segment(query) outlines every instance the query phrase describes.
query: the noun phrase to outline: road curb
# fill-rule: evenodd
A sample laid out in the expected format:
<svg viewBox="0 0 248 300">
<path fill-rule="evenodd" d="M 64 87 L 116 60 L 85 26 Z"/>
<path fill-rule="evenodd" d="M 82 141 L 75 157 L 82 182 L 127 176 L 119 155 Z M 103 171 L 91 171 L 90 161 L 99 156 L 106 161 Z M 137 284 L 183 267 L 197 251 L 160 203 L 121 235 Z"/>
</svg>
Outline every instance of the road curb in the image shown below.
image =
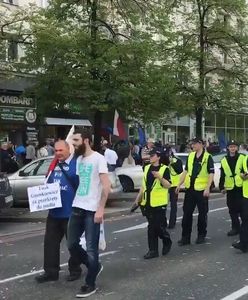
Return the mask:
<svg viewBox="0 0 248 300">
<path fill-rule="evenodd" d="M 38 222 L 44 223 L 46 222 L 47 216 L 38 217 L 16 216 L 1 216 L 0 219 L 0 223 L 40 223 Z M 112 212 L 106 212 L 104 215 L 106 220 L 114 217 L 118 217 L 130 214 L 130 208 L 126 209 Z"/>
<path fill-rule="evenodd" d="M 0 215 L 0 223 L 37 223 L 41 222 L 42 223 L 46 222 L 47 214 L 41 215 L 43 216 L 34 216 L 33 217 L 31 213 L 28 215 Z M 118 202 L 118 201 L 130 203 L 127 208 L 120 208 L 119 211 L 117 207 L 115 211 L 108 212 L 107 210 L 105 213 L 105 218 L 106 220 L 111 218 L 125 216 L 130 214 L 131 203 L 133 202 L 133 197 L 132 199 L 128 198 L 122 198 L 117 200 L 113 199 L 109 200 L 109 205 L 106 207 L 114 207 L 115 204 L 112 202 Z M 213 199 L 220 198 L 218 197 L 222 194 L 215 194 L 211 196 L 210 201 Z M 179 203 L 183 203 L 183 199 L 181 196 L 178 201 Z"/>
</svg>

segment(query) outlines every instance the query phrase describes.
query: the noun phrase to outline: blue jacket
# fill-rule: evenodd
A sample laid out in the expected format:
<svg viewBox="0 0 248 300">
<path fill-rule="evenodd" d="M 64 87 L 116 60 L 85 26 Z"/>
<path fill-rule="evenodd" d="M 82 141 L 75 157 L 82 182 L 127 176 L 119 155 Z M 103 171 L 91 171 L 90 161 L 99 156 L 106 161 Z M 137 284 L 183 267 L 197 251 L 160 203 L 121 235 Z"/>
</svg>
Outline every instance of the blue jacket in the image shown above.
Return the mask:
<svg viewBox="0 0 248 300">
<path fill-rule="evenodd" d="M 76 160 L 73 156 L 73 158 L 69 157 L 65 162 L 61 163 L 60 164 L 64 171 L 68 176 L 70 178 L 70 182 L 61 170 L 59 166 L 57 165 L 50 175 L 47 182 L 49 183 L 58 182 L 60 183 L 61 191 L 61 197 L 62 207 L 60 208 L 56 208 L 49 210 L 49 215 L 55 218 L 69 218 L 71 214 L 72 208 L 72 204 L 76 191 L 79 181 L 78 175 L 76 175 Z"/>
</svg>

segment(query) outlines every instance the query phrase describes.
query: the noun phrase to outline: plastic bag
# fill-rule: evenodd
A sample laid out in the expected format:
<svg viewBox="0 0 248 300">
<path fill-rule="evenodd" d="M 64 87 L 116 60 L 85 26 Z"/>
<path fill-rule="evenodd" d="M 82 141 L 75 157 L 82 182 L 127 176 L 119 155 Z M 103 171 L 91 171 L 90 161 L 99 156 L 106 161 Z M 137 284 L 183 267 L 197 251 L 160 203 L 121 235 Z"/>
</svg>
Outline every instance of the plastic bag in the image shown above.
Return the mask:
<svg viewBox="0 0 248 300">
<path fill-rule="evenodd" d="M 104 224 L 102 222 L 100 225 L 100 229 L 99 246 L 99 250 L 105 250 L 106 248 L 106 244 L 104 228 Z M 85 232 L 84 232 L 81 237 L 80 240 L 79 244 L 80 244 L 85 251 L 87 250 L 86 247 L 86 245 Z"/>
</svg>

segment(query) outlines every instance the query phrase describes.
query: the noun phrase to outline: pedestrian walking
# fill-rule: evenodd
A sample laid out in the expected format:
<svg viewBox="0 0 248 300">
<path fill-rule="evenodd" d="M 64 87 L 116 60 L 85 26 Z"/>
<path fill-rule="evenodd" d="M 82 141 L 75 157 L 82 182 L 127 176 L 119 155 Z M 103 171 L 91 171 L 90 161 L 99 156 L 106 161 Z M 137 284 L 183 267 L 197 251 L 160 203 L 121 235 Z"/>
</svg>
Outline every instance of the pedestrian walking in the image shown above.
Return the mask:
<svg viewBox="0 0 248 300">
<path fill-rule="evenodd" d="M 239 153 L 238 152 L 238 143 L 233 140 L 228 143 L 227 148 L 227 155 L 221 159 L 221 173 L 220 177 L 219 188 L 222 194 L 226 194 L 227 205 L 231 219 L 231 230 L 226 234 L 229 236 L 234 236 L 239 234 L 240 230 L 240 222 L 242 202 L 243 194 L 242 190 L 243 180 L 241 177 L 241 172 L 243 168 L 243 163 L 244 155 Z"/>
<path fill-rule="evenodd" d="M 170 163 L 169 164 L 170 175 L 171 181 L 171 186 L 169 190 L 170 208 L 170 213 L 168 229 L 172 229 L 176 226 L 177 211 L 178 193 L 176 193 L 176 189 L 180 181 L 180 176 L 183 171 L 183 165 L 181 159 L 175 156 L 173 152 L 171 152 L 169 159 Z"/>
<path fill-rule="evenodd" d="M 25 162 L 23 163 L 27 164 L 36 159 L 36 151 L 34 145 L 29 141 L 27 141 L 26 152 Z"/>
<path fill-rule="evenodd" d="M 1 143 L 0 154 L 0 172 L 2 172 L 9 173 L 9 169 L 11 160 L 11 156 L 8 151 L 8 144 L 7 142 L 3 142 Z"/>
<path fill-rule="evenodd" d="M 67 228 L 68 222 L 72 209 L 72 203 L 78 184 L 78 177 L 76 174 L 76 160 L 70 152 L 70 148 L 67 142 L 63 140 L 61 140 L 55 143 L 55 160 L 53 162 L 53 166 L 47 181 L 48 183 L 59 182 L 61 189 L 61 195 L 62 207 L 60 208 L 50 209 L 46 221 L 46 228 L 44 240 L 44 273 L 35 278 L 38 283 L 42 283 L 50 281 L 55 281 L 59 279 L 60 261 L 60 244 L 64 236 L 67 236 Z M 81 273 L 80 265 L 72 264 L 70 258 L 68 263 L 70 275 L 68 277 L 68 281 L 76 280 L 80 277 Z"/>
<path fill-rule="evenodd" d="M 243 185 L 242 189 L 243 193 L 243 198 L 241 204 L 241 218 L 242 222 L 241 223 L 240 233 L 239 235 L 240 239 L 238 242 L 234 242 L 232 245 L 234 248 L 240 250 L 244 253 L 248 252 L 248 156 L 246 155 L 243 160 L 243 166 L 241 176 L 243 180 Z"/>
<path fill-rule="evenodd" d="M 110 149 L 110 148 L 109 144 L 107 140 L 104 140 L 102 143 L 102 147 L 104 154 L 104 156 L 107 162 L 108 170 L 109 172 L 113 172 L 115 171 L 118 158 L 117 154 L 114 150 Z"/>
<path fill-rule="evenodd" d="M 48 145 L 44 142 L 42 143 L 41 144 L 40 142 L 39 147 L 37 151 L 37 158 L 47 157 L 48 155 L 48 151 L 46 147 Z"/>
<path fill-rule="evenodd" d="M 151 138 L 150 137 L 147 141 L 147 142 L 146 146 L 143 147 L 141 151 L 141 155 L 143 168 L 144 170 L 144 167 L 148 164 L 150 164 L 150 158 L 149 153 L 152 149 L 153 147 L 154 149 L 155 140 Z"/>
<path fill-rule="evenodd" d="M 77 173 L 79 177 L 79 184 L 73 203 L 72 215 L 71 215 L 68 226 L 68 248 L 71 255 L 71 260 L 75 265 L 84 264 L 88 270 L 85 279 L 85 283 L 75 297 L 82 298 L 92 295 L 96 292 L 96 277 L 99 275 L 103 268 L 102 264 L 99 261 L 99 250 L 98 250 L 100 230 L 100 225 L 103 221 L 104 211 L 105 206 L 111 186 L 108 175 L 107 163 L 104 157 L 97 152 L 93 151 L 91 147 L 92 139 L 91 133 L 85 130 L 81 132 L 80 137 L 82 144 L 78 149 L 80 149 L 81 153 L 77 160 Z M 81 236 L 85 231 L 86 245 L 86 252 L 79 244 Z M 79 138 L 78 134 L 74 138 Z"/>
<path fill-rule="evenodd" d="M 172 243 L 170 236 L 166 229 L 166 209 L 169 199 L 169 189 L 171 185 L 170 180 L 170 173 L 168 167 L 160 163 L 160 156 L 161 154 L 160 149 L 155 148 L 149 151 L 150 164 L 146 165 L 144 169 L 143 183 L 141 188 L 136 198 L 135 203 L 136 205 L 140 204 L 143 215 L 147 218 L 148 224 L 148 245 L 149 251 L 144 255 L 144 259 L 149 259 L 153 258 L 158 257 L 159 253 L 158 246 L 158 237 L 163 241 L 162 255 L 166 255 L 170 251 Z"/>
<path fill-rule="evenodd" d="M 209 153 L 205 151 L 204 146 L 203 140 L 199 138 L 192 139 L 192 144 L 193 152 L 190 153 L 187 160 L 184 172 L 183 172 L 178 186 L 175 193 L 179 193 L 181 185 L 185 182 L 185 187 L 186 189 L 183 207 L 182 232 L 182 238 L 178 242 L 179 246 L 190 244 L 191 240 L 191 236 L 193 219 L 193 213 L 197 205 L 198 211 L 198 236 L 195 243 L 200 244 L 205 243 L 205 239 L 207 232 L 207 222 L 208 204 L 208 200 L 210 193 L 210 188 L 213 180 L 214 174 L 214 165 L 212 157 Z"/>
</svg>

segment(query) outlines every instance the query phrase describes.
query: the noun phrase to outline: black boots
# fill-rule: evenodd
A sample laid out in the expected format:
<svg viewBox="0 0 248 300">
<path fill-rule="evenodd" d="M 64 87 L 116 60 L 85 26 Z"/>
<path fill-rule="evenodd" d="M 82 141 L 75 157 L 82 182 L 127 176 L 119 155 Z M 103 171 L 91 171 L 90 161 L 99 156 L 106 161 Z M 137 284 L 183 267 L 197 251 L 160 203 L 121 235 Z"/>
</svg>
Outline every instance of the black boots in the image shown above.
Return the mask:
<svg viewBox="0 0 248 300">
<path fill-rule="evenodd" d="M 181 240 L 178 241 L 178 245 L 181 246 L 188 245 L 192 242 L 190 242 L 190 238 L 186 237 L 182 237 Z"/>
<path fill-rule="evenodd" d="M 59 275 L 58 274 L 54 274 L 44 273 L 42 274 L 41 274 L 35 277 L 35 279 L 37 282 L 38 283 L 43 283 L 51 281 L 57 281 L 59 279 Z"/>
<path fill-rule="evenodd" d="M 154 251 L 149 251 L 144 255 L 144 259 L 150 259 L 155 258 L 159 256 L 158 252 Z"/>
<path fill-rule="evenodd" d="M 227 234 L 227 236 L 234 236 L 239 234 L 239 231 L 235 229 L 231 229 Z"/>
<path fill-rule="evenodd" d="M 163 242 L 162 255 L 164 256 L 168 254 L 171 249 L 172 243 L 171 239 L 170 241 L 169 239 L 167 242 Z"/>
<path fill-rule="evenodd" d="M 244 247 L 240 242 L 235 242 L 231 245 L 236 249 L 240 250 L 244 253 L 247 253 L 248 251 L 248 247 Z"/>
</svg>

